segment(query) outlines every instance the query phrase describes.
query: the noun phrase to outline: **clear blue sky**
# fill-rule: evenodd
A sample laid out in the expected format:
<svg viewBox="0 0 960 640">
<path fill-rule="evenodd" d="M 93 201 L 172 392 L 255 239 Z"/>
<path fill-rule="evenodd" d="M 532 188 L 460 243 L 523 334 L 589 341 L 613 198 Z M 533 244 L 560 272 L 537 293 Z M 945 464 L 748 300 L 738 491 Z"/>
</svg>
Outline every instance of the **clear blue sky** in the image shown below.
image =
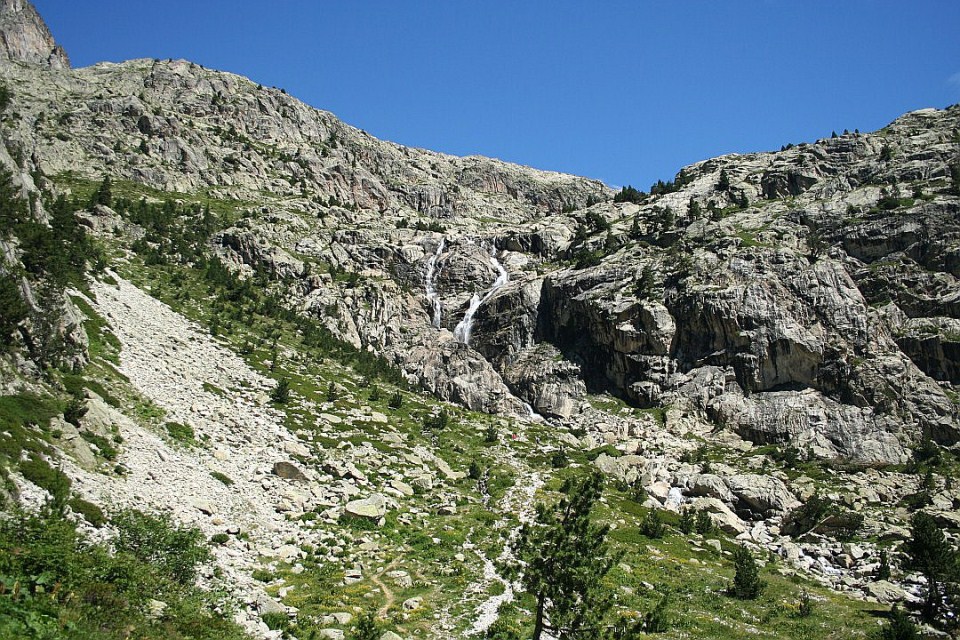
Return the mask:
<svg viewBox="0 0 960 640">
<path fill-rule="evenodd" d="M 658 178 L 669 179 L 685 164 L 725 153 L 777 149 L 783 144 L 829 136 L 832 130 L 876 130 L 905 111 L 931 106 L 942 108 L 960 101 L 960 0 L 690 0 L 575 2 L 564 0 L 331 1 L 314 0 L 34 0 L 37 7 L 76 66 L 141 57 L 186 58 L 208 67 L 236 72 L 289 93 L 385 140 L 462 155 L 482 154 L 541 168 L 564 171 L 645 189 Z"/>
</svg>

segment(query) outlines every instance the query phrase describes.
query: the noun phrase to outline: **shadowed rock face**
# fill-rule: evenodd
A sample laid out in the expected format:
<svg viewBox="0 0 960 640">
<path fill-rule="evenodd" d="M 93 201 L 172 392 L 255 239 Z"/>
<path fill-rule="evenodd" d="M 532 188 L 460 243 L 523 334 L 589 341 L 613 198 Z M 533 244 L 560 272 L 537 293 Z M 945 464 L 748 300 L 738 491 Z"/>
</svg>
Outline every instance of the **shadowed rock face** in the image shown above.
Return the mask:
<svg viewBox="0 0 960 640">
<path fill-rule="evenodd" d="M 70 63 L 66 53 L 55 41 L 46 25 L 31 3 L 25 0 L 0 0 L 0 59 L 64 69 L 70 68 Z"/>
<path fill-rule="evenodd" d="M 458 158 L 380 141 L 275 89 L 183 61 L 142 60 L 71 70 L 29 3 L 1 1 L 6 58 L 34 64 L 0 64 L 1 79 L 12 88 L 19 118 L 6 133 L 24 161 L 16 170 L 26 185 L 41 174 L 50 185 L 68 170 L 93 180 L 108 174 L 162 190 L 204 194 L 238 203 L 242 220 L 212 237 L 211 249 L 238 273 L 267 272 L 294 308 L 311 315 L 355 347 L 379 352 L 430 393 L 483 411 L 525 413 L 524 403 L 552 419 L 575 422 L 583 418 L 585 391 L 606 391 L 640 407 L 680 406 L 757 443 L 793 444 L 823 456 L 876 462 L 904 460 L 909 445 L 927 433 L 947 445 L 960 439 L 952 385 L 959 381 L 960 210 L 952 166 L 959 164 L 960 109 L 924 110 L 905 115 L 878 133 L 844 135 L 771 153 L 723 156 L 686 167 L 677 175 L 678 190 L 634 203 L 613 203 L 611 190 L 596 181 L 474 157 Z M 452 335 L 476 294 L 485 300 L 473 313 L 469 348 Z"/>
</svg>

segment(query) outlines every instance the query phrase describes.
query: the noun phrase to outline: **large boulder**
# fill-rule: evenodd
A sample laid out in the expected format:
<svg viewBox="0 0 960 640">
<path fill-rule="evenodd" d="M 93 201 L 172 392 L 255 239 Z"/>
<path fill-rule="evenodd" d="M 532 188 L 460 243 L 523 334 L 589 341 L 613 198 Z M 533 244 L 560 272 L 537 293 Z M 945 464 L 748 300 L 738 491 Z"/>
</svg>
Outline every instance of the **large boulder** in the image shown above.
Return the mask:
<svg viewBox="0 0 960 640">
<path fill-rule="evenodd" d="M 385 497 L 380 494 L 376 493 L 366 498 L 351 501 L 346 504 L 344 509 L 347 514 L 356 517 L 378 520 L 386 515 L 387 511 L 387 502 Z"/>
<path fill-rule="evenodd" d="M 734 474 L 723 479 L 731 493 L 736 499 L 738 509 L 748 511 L 756 515 L 766 518 L 778 514 L 783 514 L 801 505 L 801 503 L 780 479 L 769 475 L 743 474 Z"/>
</svg>

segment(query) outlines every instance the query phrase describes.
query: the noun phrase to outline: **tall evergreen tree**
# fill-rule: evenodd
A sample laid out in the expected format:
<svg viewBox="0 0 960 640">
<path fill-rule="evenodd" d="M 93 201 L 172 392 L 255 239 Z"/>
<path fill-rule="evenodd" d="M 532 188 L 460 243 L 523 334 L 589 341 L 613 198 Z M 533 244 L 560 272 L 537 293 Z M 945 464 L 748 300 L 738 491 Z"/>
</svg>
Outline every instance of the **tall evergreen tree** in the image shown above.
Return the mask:
<svg viewBox="0 0 960 640">
<path fill-rule="evenodd" d="M 943 611 L 943 599 L 945 583 L 956 581 L 958 572 L 958 552 L 950 545 L 933 516 L 923 512 L 916 512 L 911 519 L 911 538 L 904 543 L 902 549 L 905 555 L 904 568 L 921 573 L 927 581 L 923 615 L 927 621 L 935 621 Z"/>
<path fill-rule="evenodd" d="M 557 637 L 603 637 L 604 618 L 612 604 L 612 594 L 601 582 L 618 558 L 610 552 L 606 537 L 610 527 L 591 522 L 592 509 L 602 493 L 603 478 L 598 472 L 580 481 L 569 479 L 562 486 L 563 499 L 551 506 L 538 503 L 535 521 L 523 527 L 514 544 L 514 553 L 521 563 L 523 587 L 537 599 L 533 640 L 539 640 L 546 631 Z"/>
</svg>

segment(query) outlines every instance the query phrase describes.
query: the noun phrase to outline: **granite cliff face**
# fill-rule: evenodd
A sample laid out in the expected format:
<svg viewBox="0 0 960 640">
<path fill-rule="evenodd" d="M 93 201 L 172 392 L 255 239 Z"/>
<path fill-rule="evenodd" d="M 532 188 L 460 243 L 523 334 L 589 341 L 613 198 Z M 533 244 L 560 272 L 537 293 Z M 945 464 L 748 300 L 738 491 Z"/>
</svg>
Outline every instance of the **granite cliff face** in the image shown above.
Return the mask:
<svg viewBox="0 0 960 640">
<path fill-rule="evenodd" d="M 69 171 L 92 178 L 109 173 L 150 187 L 256 203 L 241 225 L 215 236 L 215 250 L 242 269 L 265 268 L 289 285 L 290 303 L 313 314 L 354 345 L 383 352 L 438 396 L 488 411 L 518 411 L 511 393 L 540 410 L 569 417 L 584 387 L 613 393 L 641 406 L 678 403 L 757 442 L 789 442 L 822 455 L 895 462 L 925 432 L 947 445 L 957 441 L 956 408 L 944 391 L 955 375 L 950 324 L 956 288 L 955 210 L 949 166 L 956 161 L 956 110 L 915 112 L 875 134 L 849 134 L 773 153 L 723 157 L 687 167 L 678 176 L 679 190 L 635 203 L 610 203 L 611 191 L 597 182 L 474 158 L 456 158 L 381 142 L 280 92 L 186 62 L 145 60 L 72 71 L 15 66 L 4 69 L 21 115 L 6 134 L 23 159 L 22 170 L 53 180 Z M 553 345 L 566 362 L 551 383 L 543 380 L 546 363 L 530 366 L 541 344 Z M 453 336 L 475 293 L 484 301 L 475 311 L 469 349 Z M 348 285 L 311 274 L 308 265 L 326 265 L 359 276 Z M 599 264 L 572 264 L 589 254 Z M 434 297 L 426 300 L 430 265 Z M 502 266 L 508 281 L 494 288 Z"/>
<path fill-rule="evenodd" d="M 777 152 L 721 157 L 684 168 L 670 193 L 646 197 L 642 204 L 610 202 L 612 192 L 598 182 L 477 158 L 457 158 L 381 142 L 274 89 L 182 61 L 142 60 L 73 70 L 7 65 L 4 80 L 15 89 L 18 118 L 7 123 L 7 148 L 16 149 L 21 174 L 39 176 L 47 186 L 61 178 L 110 175 L 149 187 L 248 203 L 243 221 L 213 238 L 216 252 L 242 270 L 265 269 L 286 284 L 290 304 L 318 317 L 343 339 L 393 358 L 429 392 L 483 411 L 522 412 L 522 401 L 549 415 L 570 418 L 585 388 L 613 393 L 641 407 L 681 404 L 721 428 L 730 428 L 755 442 L 791 443 L 820 455 L 889 462 L 903 460 L 907 448 L 925 433 L 948 445 L 958 441 L 957 408 L 947 395 L 956 376 L 954 332 L 957 262 L 956 207 L 950 168 L 957 160 L 957 109 L 915 111 L 875 134 L 850 133 Z M 470 310 L 470 348 L 453 334 Z M 348 284 L 317 272 L 317 266 L 355 275 Z"/>
<path fill-rule="evenodd" d="M 875 535 L 900 526 L 907 515 L 889 506 L 918 490 L 920 480 L 894 471 L 925 438 L 953 450 L 960 439 L 960 202 L 960 107 L 910 112 L 876 133 L 848 133 L 767 153 L 723 156 L 685 167 L 666 185 L 624 198 L 597 181 L 475 157 L 460 158 L 380 141 L 278 90 L 180 60 L 139 60 L 73 70 L 31 5 L 20 0 L 0 0 L 0 79 L 12 96 L 2 116 L 0 159 L 30 203 L 29 216 L 46 225 L 53 195 L 88 194 L 107 175 L 130 202 L 124 209 L 93 200 L 76 217 L 113 255 L 112 266 L 136 280 L 135 266 L 158 262 L 194 270 L 218 257 L 232 273 L 267 290 L 294 313 L 311 318 L 357 350 L 381 356 L 428 397 L 505 418 L 521 442 L 530 428 L 540 429 L 535 455 L 613 447 L 589 460 L 613 479 L 648 492 L 646 506 L 678 510 L 683 503 L 705 509 L 724 532 L 782 555 L 833 586 L 863 590 L 864 567 L 846 564 L 825 525 L 803 550 L 786 538 L 789 513 L 821 489 L 813 479 L 769 470 L 771 450 L 858 471 L 835 491 Z M 212 532 L 228 518 L 264 534 L 244 550 L 220 554 L 230 576 L 256 608 L 266 595 L 248 576 L 272 531 L 309 546 L 336 540 L 324 561 L 344 563 L 342 532 L 315 531 L 276 514 L 305 515 L 314 507 L 332 527 L 346 508 L 384 512 L 426 494 L 443 516 L 474 499 L 454 486 L 464 475 L 369 405 L 335 416 L 336 402 L 305 401 L 301 408 L 322 430 L 309 448 L 290 425 L 300 420 L 263 407 L 268 380 L 132 283 L 108 275 L 93 285 L 89 302 L 123 342 L 120 372 L 137 392 L 213 439 L 216 462 L 173 451 L 130 416 L 115 415 L 90 393 L 86 402 L 127 433 L 129 476 L 102 483 L 90 468 L 94 456 L 74 432 L 62 448 L 76 483 L 92 500 L 168 508 L 180 520 Z M 18 274 L 18 286 L 34 314 L 17 327 L 17 340 L 28 343 L 51 331 L 72 347 L 67 366 L 80 369 L 90 350 L 76 293 L 47 300 L 35 281 Z M 131 214 L 139 199 L 201 204 L 224 212 L 204 240 L 201 255 L 177 254 L 167 236 Z M 522 479 L 502 500 L 511 508 L 530 500 L 544 479 L 511 453 L 496 455 Z M 203 488 L 204 506 L 188 505 L 160 487 L 150 461 L 160 458 L 162 473 Z M 20 242 L 3 235 L 1 275 L 25 273 Z M 8 391 L 41 373 L 26 355 L 6 367 Z M 941 518 L 956 523 L 957 490 L 943 484 L 931 498 Z M 287 491 L 275 469 L 292 455 L 312 472 L 291 478 L 304 490 Z M 231 493 L 200 470 L 208 465 L 249 482 Z M 700 452 L 713 446 L 743 460 L 704 461 Z M 280 348 L 279 355 L 300 373 L 313 365 Z M 360 382 L 337 377 L 346 394 L 359 404 Z M 385 441 L 368 442 L 370 424 Z M 269 372 L 279 358 L 275 334 Z M 152 486 L 141 497 L 132 480 Z M 251 613 L 258 634 L 270 635 Z"/>
<path fill-rule="evenodd" d="M 70 69 L 70 63 L 66 53 L 55 41 L 45 23 L 30 2 L 23 0 L 1 0 L 0 5 L 0 59 L 55 68 Z"/>
</svg>

